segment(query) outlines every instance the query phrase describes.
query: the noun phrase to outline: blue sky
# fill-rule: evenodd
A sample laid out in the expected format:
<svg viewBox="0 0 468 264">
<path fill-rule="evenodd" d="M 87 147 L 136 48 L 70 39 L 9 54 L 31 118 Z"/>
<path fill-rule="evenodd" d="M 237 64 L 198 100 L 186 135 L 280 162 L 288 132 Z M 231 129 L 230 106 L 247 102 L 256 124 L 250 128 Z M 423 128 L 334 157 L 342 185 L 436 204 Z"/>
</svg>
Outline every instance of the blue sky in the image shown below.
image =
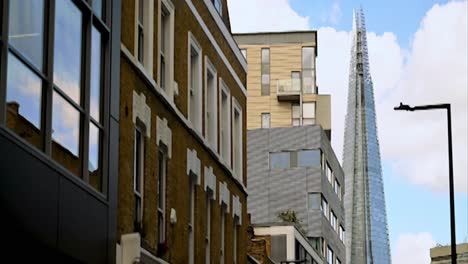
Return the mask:
<svg viewBox="0 0 468 264">
<path fill-rule="evenodd" d="M 423 0 L 365 1 L 281 0 L 229 0 L 230 17 L 233 32 L 249 32 L 303 30 L 318 30 L 317 83 L 322 93 L 331 95 L 332 115 L 332 145 L 338 158 L 342 157 L 344 118 L 346 111 L 349 59 L 353 9 L 363 7 L 366 20 L 371 75 L 374 83 L 378 131 L 382 160 L 389 229 L 393 263 L 427 264 L 430 260 L 429 249 L 437 244 L 448 244 L 450 240 L 447 145 L 446 138 L 446 116 L 440 111 L 409 113 L 395 112 L 392 108 L 401 101 L 411 104 L 452 103 L 452 109 L 456 202 L 457 242 L 468 242 L 468 182 L 467 177 L 468 121 L 468 51 L 468 1 L 437 1 Z M 245 9 L 246 4 L 252 8 Z"/>
</svg>

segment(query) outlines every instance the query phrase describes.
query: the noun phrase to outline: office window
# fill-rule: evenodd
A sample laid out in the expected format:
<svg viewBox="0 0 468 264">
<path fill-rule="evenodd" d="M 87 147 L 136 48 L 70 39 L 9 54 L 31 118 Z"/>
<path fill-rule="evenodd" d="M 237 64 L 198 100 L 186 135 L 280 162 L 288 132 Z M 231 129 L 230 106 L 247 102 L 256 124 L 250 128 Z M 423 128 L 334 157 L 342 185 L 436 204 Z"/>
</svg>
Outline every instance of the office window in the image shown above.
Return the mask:
<svg viewBox="0 0 468 264">
<path fill-rule="evenodd" d="M 210 257 L 211 237 L 211 200 L 212 192 L 207 192 L 206 199 L 206 207 L 205 205 L 206 211 L 206 224 L 205 231 L 206 229 L 205 238 L 205 262 L 206 264 L 210 264 Z"/>
<path fill-rule="evenodd" d="M 340 240 L 344 242 L 344 238 L 345 234 L 344 228 L 340 225 L 339 228 L 339 236 Z"/>
<path fill-rule="evenodd" d="M 242 176 L 242 168 L 243 164 L 242 155 L 242 114 L 241 107 L 233 97 L 233 107 L 232 111 L 233 115 L 232 123 L 233 143 L 233 170 L 236 176 L 241 183 L 243 179 Z"/>
<path fill-rule="evenodd" d="M 189 61 L 188 65 L 189 77 L 189 97 L 188 95 L 189 103 L 189 119 L 195 129 L 202 133 L 202 68 L 202 58 L 201 49 L 198 43 L 189 32 L 190 45 L 189 46 Z"/>
<path fill-rule="evenodd" d="M 321 208 L 321 194 L 319 193 L 308 193 L 308 206 L 309 210 L 317 210 Z"/>
<path fill-rule="evenodd" d="M 134 189 L 134 212 L 133 216 L 134 226 L 134 231 L 139 233 L 142 229 L 143 209 L 144 172 L 144 152 L 145 154 L 144 145 L 144 138 L 142 132 L 139 128 L 136 128 L 134 135 L 134 159 L 133 163 L 134 171 L 133 175 Z"/>
<path fill-rule="evenodd" d="M 302 77 L 303 93 L 309 94 L 311 93 L 315 93 L 315 48 L 313 47 L 303 47 L 302 50 Z"/>
<path fill-rule="evenodd" d="M 334 183 L 332 181 L 332 171 L 330 166 L 328 162 L 326 160 L 325 162 L 326 166 L 325 170 L 326 176 L 330 184 Z"/>
<path fill-rule="evenodd" d="M 264 96 L 270 95 L 270 49 L 264 48 L 265 49 L 261 49 L 261 95 Z"/>
<path fill-rule="evenodd" d="M 214 4 L 215 8 L 220 15 L 222 16 L 222 0 L 214 0 Z"/>
<path fill-rule="evenodd" d="M 312 102 L 308 103 L 303 103 L 303 125 L 310 125 L 315 124 L 315 102 Z"/>
<path fill-rule="evenodd" d="M 292 109 L 292 126 L 300 126 L 301 124 L 300 119 L 301 114 L 300 112 L 300 108 L 299 104 L 293 104 L 291 105 Z"/>
<path fill-rule="evenodd" d="M 241 52 L 245 59 L 247 59 L 247 50 L 245 49 L 240 49 Z"/>
<path fill-rule="evenodd" d="M 320 150 L 301 150 L 303 151 L 298 151 L 298 166 L 301 167 L 305 167 L 320 166 L 321 164 L 321 154 Z"/>
<path fill-rule="evenodd" d="M 189 259 L 188 263 L 190 264 L 194 264 L 194 245 L 194 222 L 195 200 L 195 186 L 194 179 L 191 177 L 189 180 L 189 214 L 188 231 L 188 235 L 189 239 L 188 244 L 188 251 Z"/>
<path fill-rule="evenodd" d="M 327 263 L 329 264 L 333 264 L 333 258 L 334 254 L 333 250 L 329 247 L 327 247 Z"/>
<path fill-rule="evenodd" d="M 278 153 L 270 153 L 270 169 L 283 169 L 290 168 L 290 153 L 288 152 L 280 152 Z"/>
<path fill-rule="evenodd" d="M 220 264 L 224 264 L 225 252 L 225 224 L 226 218 L 225 216 L 227 212 L 226 209 L 225 205 L 222 205 L 221 208 L 220 227 L 220 236 L 221 236 L 220 240 L 221 244 L 220 249 Z"/>
<path fill-rule="evenodd" d="M 296 71 L 292 71 L 294 72 L 291 72 L 291 81 L 292 91 L 301 91 L 301 85 L 300 72 Z"/>
<path fill-rule="evenodd" d="M 322 197 L 321 210 L 324 215 L 327 219 L 329 218 L 329 214 L 328 203 L 322 195 Z"/>
<path fill-rule="evenodd" d="M 138 0 L 138 13 L 137 26 L 138 32 L 138 47 L 137 45 L 138 50 L 137 55 L 138 53 L 138 61 L 143 64 L 144 64 L 144 60 L 145 36 L 144 32 L 145 24 L 145 19 L 144 12 L 147 7 L 145 7 L 145 1 L 143 0 Z"/>
<path fill-rule="evenodd" d="M 218 124 L 217 95 L 217 73 L 214 67 L 207 57 L 205 57 L 205 136 L 209 144 L 217 151 L 217 146 L 218 136 L 217 138 L 218 130 Z"/>
<path fill-rule="evenodd" d="M 167 172 L 167 155 L 164 150 L 160 149 L 158 152 L 158 176 L 157 180 L 158 192 L 157 212 L 158 216 L 158 242 L 160 243 L 165 240 L 165 202 L 166 198 L 165 196 L 166 192 L 165 191 Z"/>
<path fill-rule="evenodd" d="M 101 19 L 105 18 L 103 16 L 103 12 L 104 8 L 103 5 L 105 2 L 105 0 L 103 4 L 103 1 L 104 0 L 93 0 L 92 2 L 92 6 L 95 13 L 97 17 L 101 18 Z"/>
<path fill-rule="evenodd" d="M 334 185 L 334 190 L 340 200 L 342 199 L 341 194 L 341 186 L 337 180 L 335 178 Z"/>
<path fill-rule="evenodd" d="M 337 222 L 337 218 L 333 211 L 331 210 L 330 210 L 331 212 L 330 223 L 334 231 L 335 230 L 336 232 L 337 228 L 336 229 Z"/>
<path fill-rule="evenodd" d="M 0 89 L 6 89 L 6 108 L 0 111 L 6 110 L 6 128 L 59 163 L 66 169 L 100 192 L 106 192 L 106 186 L 102 174 L 102 157 L 107 151 L 103 150 L 102 137 L 105 131 L 102 106 L 107 99 L 103 97 L 108 86 L 103 77 L 108 70 L 109 58 L 107 51 L 110 31 L 100 19 L 94 19 L 102 14 L 94 10 L 81 10 L 85 7 L 77 1 L 14 0 L 9 2 L 9 16 L 7 24 L 9 31 L 8 38 L 3 38 L 3 44 L 7 47 L 6 60 L 8 70 L 3 73 L 6 77 L 6 85 Z M 99 4 L 102 12 L 106 1 L 101 0 Z M 55 24 L 52 28 L 46 27 L 46 21 Z M 50 128 L 50 133 L 45 130 Z"/>
<path fill-rule="evenodd" d="M 270 113 L 262 113 L 261 116 L 261 128 L 270 128 L 270 124 L 271 120 Z"/>
<path fill-rule="evenodd" d="M 228 165 L 231 165 L 231 141 L 230 122 L 231 118 L 230 111 L 230 94 L 228 89 L 222 80 L 221 82 L 222 84 L 220 88 L 220 118 L 219 116 L 220 124 L 220 152 L 221 156 Z"/>
</svg>

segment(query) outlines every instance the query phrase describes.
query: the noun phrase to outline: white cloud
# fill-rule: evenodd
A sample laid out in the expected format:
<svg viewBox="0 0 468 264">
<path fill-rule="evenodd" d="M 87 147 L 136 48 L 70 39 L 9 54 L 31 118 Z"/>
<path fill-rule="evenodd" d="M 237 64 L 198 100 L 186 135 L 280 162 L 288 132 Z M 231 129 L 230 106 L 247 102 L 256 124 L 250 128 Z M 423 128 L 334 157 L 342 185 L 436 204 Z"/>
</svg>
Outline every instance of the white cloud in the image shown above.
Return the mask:
<svg viewBox="0 0 468 264">
<path fill-rule="evenodd" d="M 228 0 L 228 4 L 232 29 L 232 32 L 237 33 L 271 31 L 305 30 L 309 29 L 309 17 L 304 17 L 297 14 L 289 4 L 289 0 L 258 0 L 254 1 L 250 0 Z"/>
<path fill-rule="evenodd" d="M 395 246 L 393 247 L 393 251 L 392 262 L 400 264 L 425 264 L 430 263 L 430 248 L 434 247 L 436 244 L 431 234 L 426 232 L 420 233 L 412 233 L 400 234 L 397 241 Z"/>
<path fill-rule="evenodd" d="M 322 22 L 327 22 L 336 25 L 339 21 L 340 20 L 342 15 L 340 3 L 336 1 L 334 2 L 333 2 L 330 8 L 327 12 L 328 13 L 322 13 L 321 18 Z"/>
<path fill-rule="evenodd" d="M 398 173 L 412 182 L 436 191 L 448 191 L 447 139 L 446 114 L 442 111 L 432 111 L 412 113 L 395 112 L 392 108 L 402 101 L 411 105 L 445 103 L 452 103 L 452 117 L 455 179 L 455 187 L 458 192 L 467 192 L 467 121 L 468 59 L 467 48 L 467 2 L 451 2 L 445 5 L 436 5 L 428 11 L 413 39 L 413 43 L 410 51 L 403 50 L 399 45 L 393 33 L 376 34 L 368 32 L 368 44 L 371 73 L 374 85 L 379 136 L 383 160 L 391 164 Z M 341 160 L 343 141 L 344 117 L 346 113 L 346 105 L 350 44 L 350 32 L 338 32 L 330 28 L 321 28 L 318 33 L 319 45 L 319 55 L 317 61 L 317 75 L 320 92 L 332 94 L 332 143 L 337 155 Z"/>
</svg>

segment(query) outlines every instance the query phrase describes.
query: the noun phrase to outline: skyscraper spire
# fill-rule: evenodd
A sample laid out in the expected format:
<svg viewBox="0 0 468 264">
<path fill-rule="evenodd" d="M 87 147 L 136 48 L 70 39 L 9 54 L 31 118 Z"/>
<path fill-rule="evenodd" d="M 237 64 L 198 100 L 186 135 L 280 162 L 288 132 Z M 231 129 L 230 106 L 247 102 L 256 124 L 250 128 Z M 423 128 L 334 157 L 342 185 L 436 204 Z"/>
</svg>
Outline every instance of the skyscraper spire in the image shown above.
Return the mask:
<svg viewBox="0 0 468 264">
<path fill-rule="evenodd" d="M 353 14 L 353 24 L 348 96 L 348 106 L 345 124 L 345 136 L 343 156 L 343 165 L 345 176 L 345 188 L 346 232 L 347 236 L 346 243 L 347 264 L 391 264 L 390 251 L 383 182 L 376 119 L 373 86 L 370 74 L 364 13 L 362 7 Z"/>
</svg>

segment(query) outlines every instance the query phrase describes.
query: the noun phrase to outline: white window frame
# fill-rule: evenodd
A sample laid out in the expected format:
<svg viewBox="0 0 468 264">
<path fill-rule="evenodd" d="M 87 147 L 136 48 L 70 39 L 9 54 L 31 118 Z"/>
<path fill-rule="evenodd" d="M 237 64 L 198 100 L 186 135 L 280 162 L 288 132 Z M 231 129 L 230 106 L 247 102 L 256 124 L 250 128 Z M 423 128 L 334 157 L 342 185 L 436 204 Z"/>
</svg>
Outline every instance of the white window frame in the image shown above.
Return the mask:
<svg viewBox="0 0 468 264">
<path fill-rule="evenodd" d="M 219 94 L 219 114 L 220 112 L 219 119 L 220 128 L 219 132 L 220 138 L 219 152 L 222 158 L 227 165 L 231 167 L 231 116 L 230 112 L 231 108 L 230 91 L 224 81 L 220 77 Z M 223 93 L 226 97 L 226 106 L 223 105 L 223 100 L 222 102 Z M 227 114 L 223 117 L 223 108 L 226 107 Z M 226 122 L 226 128 L 223 127 L 224 122 Z"/>
<path fill-rule="evenodd" d="M 271 126 L 271 114 L 269 113 L 261 113 L 261 128 L 270 128 Z M 265 116 L 268 120 L 268 122 L 264 123 L 264 118 Z"/>
<path fill-rule="evenodd" d="M 195 130 L 202 134 L 202 107 L 203 109 L 202 100 L 203 79 L 202 76 L 202 60 L 203 56 L 201 47 L 191 32 L 188 32 L 188 42 L 187 75 L 188 76 L 187 89 L 188 109 L 187 107 L 188 115 L 188 119 L 192 125 Z M 192 70 L 191 72 L 192 61 L 191 57 L 192 51 L 192 47 L 198 55 L 198 78 L 196 79 L 197 87 L 192 87 Z M 197 112 L 193 112 L 191 108 L 191 103 L 192 96 L 193 96 L 196 109 L 193 109 Z"/>
<path fill-rule="evenodd" d="M 242 183 L 243 181 L 243 136 L 242 138 L 243 132 L 243 124 L 242 109 L 240 105 L 236 99 L 232 96 L 232 111 L 231 109 L 232 116 L 231 121 L 232 119 L 232 141 L 233 141 L 232 145 L 233 161 L 232 168 L 236 178 Z M 236 111 L 239 117 L 237 121 L 240 123 L 236 124 L 236 113 Z"/>
<path fill-rule="evenodd" d="M 205 137 L 212 148 L 217 152 L 218 146 L 218 112 L 217 108 L 218 102 L 218 98 L 217 94 L 218 90 L 217 86 L 218 82 L 217 72 L 214 66 L 211 62 L 207 56 L 205 56 L 205 76 L 204 80 L 205 94 L 204 92 L 205 98 L 204 102 L 205 104 Z M 208 87 L 208 77 L 210 73 L 213 78 L 211 87 Z M 211 104 L 209 104 L 209 98 L 211 94 Z M 209 119 L 213 121 L 210 127 Z"/>
<path fill-rule="evenodd" d="M 149 77 L 153 77 L 153 43 L 154 25 L 153 21 L 154 17 L 154 0 L 142 0 L 144 4 L 143 13 L 143 42 L 143 62 L 140 62 L 138 54 L 139 48 L 139 10 L 140 0 L 135 0 L 135 12 L 134 27 L 135 31 L 134 36 L 134 55 L 138 63 L 142 66 L 146 73 Z"/>
<path fill-rule="evenodd" d="M 134 131 L 134 166 L 136 162 L 139 167 L 139 175 L 135 175 L 135 169 L 134 167 L 133 183 L 134 198 L 139 197 L 140 203 L 140 211 L 137 217 L 140 226 L 138 227 L 141 229 L 143 225 L 144 205 L 144 174 L 145 166 L 144 162 L 145 144 L 145 139 L 143 131 L 139 126 L 135 126 Z M 139 143 L 140 143 L 139 149 L 140 151 L 139 155 L 140 161 L 136 160 L 136 154 L 135 156 L 136 151 L 137 137 L 137 131 L 139 134 L 140 139 Z M 137 177 L 141 178 L 140 179 L 140 186 L 141 190 L 137 190 Z"/>
<path fill-rule="evenodd" d="M 174 27 L 175 13 L 174 6 L 172 1 L 166 0 L 161 0 L 161 7 L 159 11 L 158 19 L 159 31 L 159 48 L 158 65 L 159 69 L 158 78 L 160 86 L 165 92 L 168 95 L 169 99 L 173 101 L 174 97 L 174 31 Z M 165 51 L 162 50 L 162 42 L 163 38 L 162 35 L 163 31 L 162 28 L 163 24 L 162 21 L 163 11 L 167 17 L 168 21 L 165 31 L 167 35 L 165 37 Z M 161 75 L 162 63 L 162 58 L 164 58 L 164 76 Z M 164 77 L 164 87 L 162 84 L 163 77 Z"/>
<path fill-rule="evenodd" d="M 165 240 L 166 226 L 165 221 L 166 217 L 165 214 L 166 192 L 167 168 L 168 157 L 168 153 L 164 150 L 160 148 L 158 151 L 158 172 L 157 179 L 158 187 L 157 185 L 158 191 L 158 204 L 157 208 L 158 214 L 158 235 L 157 239 L 159 243 Z M 163 190 L 162 199 L 159 199 L 161 196 L 159 192 Z M 162 177 L 160 180 L 161 167 L 162 165 Z M 159 218 L 160 213 L 162 217 L 162 224 Z M 162 164 L 159 156 L 159 155 L 162 155 Z M 162 185 L 162 187 L 159 186 Z"/>
</svg>

